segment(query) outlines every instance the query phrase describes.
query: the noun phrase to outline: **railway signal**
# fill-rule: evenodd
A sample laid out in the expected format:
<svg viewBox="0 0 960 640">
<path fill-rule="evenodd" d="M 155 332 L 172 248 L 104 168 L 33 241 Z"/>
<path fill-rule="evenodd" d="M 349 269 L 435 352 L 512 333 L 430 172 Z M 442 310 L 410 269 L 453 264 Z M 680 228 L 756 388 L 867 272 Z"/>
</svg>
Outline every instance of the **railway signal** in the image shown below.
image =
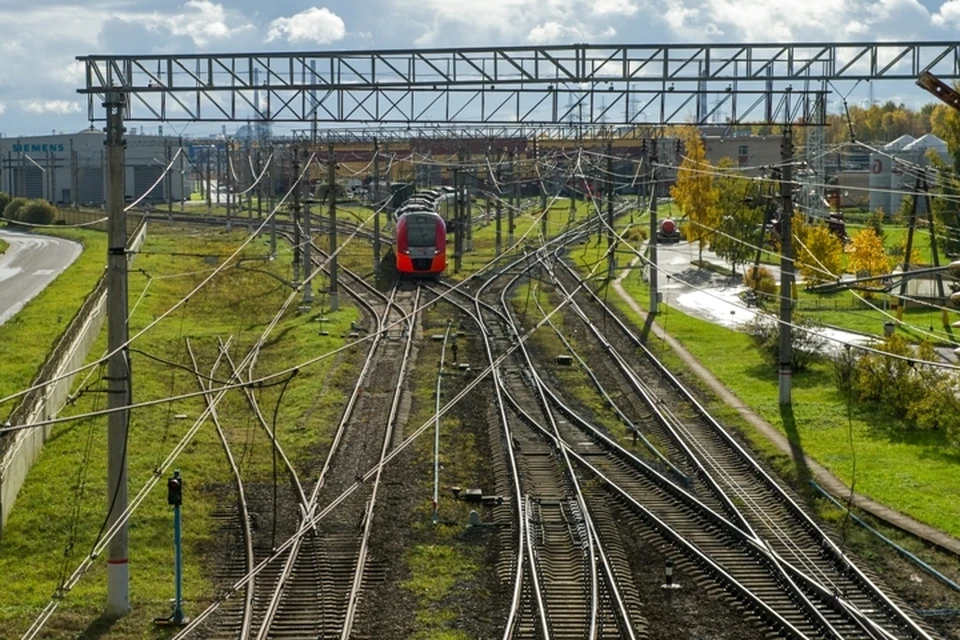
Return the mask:
<svg viewBox="0 0 960 640">
<path fill-rule="evenodd" d="M 167 618 L 159 618 L 153 621 L 159 626 L 181 626 L 190 621 L 184 616 L 183 609 L 182 584 L 182 541 L 181 508 L 183 501 L 183 480 L 179 470 L 174 470 L 173 475 L 167 482 L 167 502 L 174 510 L 175 590 L 172 615 Z"/>
</svg>

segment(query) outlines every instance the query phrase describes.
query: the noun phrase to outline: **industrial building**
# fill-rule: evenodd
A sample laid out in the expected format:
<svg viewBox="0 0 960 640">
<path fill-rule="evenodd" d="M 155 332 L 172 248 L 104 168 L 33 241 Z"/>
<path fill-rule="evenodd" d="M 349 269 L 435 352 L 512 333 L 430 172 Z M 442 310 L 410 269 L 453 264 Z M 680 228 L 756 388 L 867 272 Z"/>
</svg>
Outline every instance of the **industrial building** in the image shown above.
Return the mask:
<svg viewBox="0 0 960 640">
<path fill-rule="evenodd" d="M 899 209 L 904 196 L 915 190 L 916 172 L 911 169 L 912 166 L 925 166 L 929 163 L 928 153 L 933 152 L 945 161 L 950 161 L 947 145 L 943 140 L 931 134 L 927 134 L 917 139 L 908 135 L 904 135 L 882 147 L 880 151 L 870 155 L 869 206 L 872 211 L 881 210 L 887 215 L 891 215 Z"/>
<path fill-rule="evenodd" d="M 0 189 L 14 196 L 44 199 L 54 203 L 99 206 L 105 202 L 106 186 L 104 132 L 95 128 L 76 133 L 45 136 L 0 138 Z M 187 198 L 194 188 L 187 159 L 181 156 L 164 179 L 160 180 L 166 166 L 175 155 L 179 145 L 177 138 L 130 134 L 126 136 L 126 155 L 125 196 L 128 201 L 135 200 L 150 190 L 144 201 L 154 203 Z"/>
</svg>

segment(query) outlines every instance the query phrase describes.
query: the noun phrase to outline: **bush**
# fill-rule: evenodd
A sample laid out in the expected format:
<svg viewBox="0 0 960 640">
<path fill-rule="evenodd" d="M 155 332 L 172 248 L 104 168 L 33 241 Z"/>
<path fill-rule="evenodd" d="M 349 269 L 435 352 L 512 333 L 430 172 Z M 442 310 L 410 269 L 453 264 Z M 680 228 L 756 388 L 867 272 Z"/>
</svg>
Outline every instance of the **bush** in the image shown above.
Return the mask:
<svg viewBox="0 0 960 640">
<path fill-rule="evenodd" d="M 45 200 L 37 199 L 28 201 L 18 212 L 20 221 L 31 224 L 42 225 L 47 225 L 52 224 L 57 217 L 58 209 Z"/>
<path fill-rule="evenodd" d="M 10 202 L 12 198 L 7 192 L 0 191 L 0 218 L 6 207 Z"/>
<path fill-rule="evenodd" d="M 27 202 L 26 198 L 18 197 L 12 199 L 5 207 L 3 211 L 3 217 L 11 221 L 19 221 L 19 214 L 20 210 Z"/>
<path fill-rule="evenodd" d="M 757 267 L 753 266 L 748 268 L 744 275 L 744 284 L 757 292 L 771 295 L 775 295 L 777 290 L 777 286 L 774 278 L 768 269 L 761 267 Z"/>
<path fill-rule="evenodd" d="M 792 358 L 792 371 L 797 372 L 804 371 L 814 363 L 823 358 L 825 349 L 825 339 L 816 330 L 821 326 L 807 318 L 794 318 L 794 324 L 797 328 L 791 332 Z M 762 354 L 773 366 L 777 366 L 779 362 L 779 324 L 773 317 L 763 314 L 757 314 L 753 320 L 746 325 L 746 331 Z"/>
</svg>

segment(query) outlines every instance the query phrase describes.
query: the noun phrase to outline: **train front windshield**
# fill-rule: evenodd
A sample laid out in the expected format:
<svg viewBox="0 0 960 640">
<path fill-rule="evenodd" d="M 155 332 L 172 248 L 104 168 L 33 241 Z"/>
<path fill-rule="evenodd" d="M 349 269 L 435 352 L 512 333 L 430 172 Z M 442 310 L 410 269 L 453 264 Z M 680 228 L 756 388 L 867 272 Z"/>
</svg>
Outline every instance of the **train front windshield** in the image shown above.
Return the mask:
<svg viewBox="0 0 960 640">
<path fill-rule="evenodd" d="M 413 247 L 432 247 L 436 246 L 437 238 L 437 219 L 432 216 L 409 214 L 406 217 L 406 226 L 408 246 Z"/>
</svg>

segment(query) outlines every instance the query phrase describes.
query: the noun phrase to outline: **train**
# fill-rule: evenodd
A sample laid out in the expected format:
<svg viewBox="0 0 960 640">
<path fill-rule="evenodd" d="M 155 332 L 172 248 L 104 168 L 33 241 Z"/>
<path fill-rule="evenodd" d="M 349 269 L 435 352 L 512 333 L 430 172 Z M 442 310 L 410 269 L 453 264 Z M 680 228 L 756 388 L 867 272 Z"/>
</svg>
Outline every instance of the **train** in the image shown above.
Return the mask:
<svg viewBox="0 0 960 640">
<path fill-rule="evenodd" d="M 440 187 L 438 188 L 414 193 L 397 209 L 393 248 L 397 270 L 401 275 L 414 276 L 437 276 L 446 269 L 446 239 L 448 227 L 447 220 L 453 219 L 453 209 L 455 205 L 455 195 L 452 187 Z"/>
</svg>

